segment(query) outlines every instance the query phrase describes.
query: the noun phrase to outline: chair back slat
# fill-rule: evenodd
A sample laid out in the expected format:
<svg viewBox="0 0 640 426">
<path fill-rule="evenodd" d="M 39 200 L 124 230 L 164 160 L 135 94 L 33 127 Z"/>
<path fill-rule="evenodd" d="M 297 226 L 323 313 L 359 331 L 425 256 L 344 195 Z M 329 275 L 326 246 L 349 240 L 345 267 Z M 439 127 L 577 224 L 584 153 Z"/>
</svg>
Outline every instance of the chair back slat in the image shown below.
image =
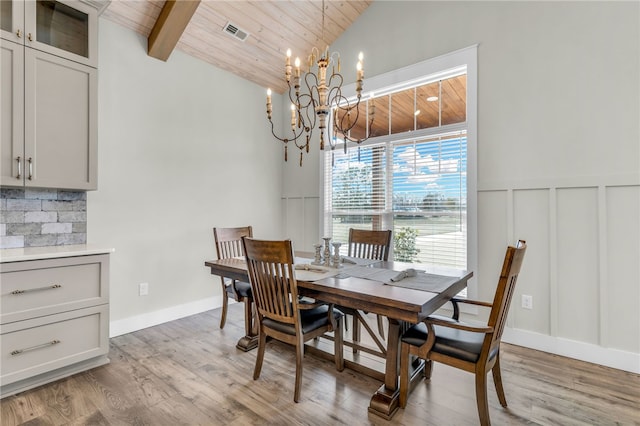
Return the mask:
<svg viewBox="0 0 640 426">
<path fill-rule="evenodd" d="M 253 298 L 259 314 L 276 321 L 297 325 L 298 308 L 297 303 L 298 298 L 297 285 L 293 269 L 294 258 L 290 240 L 280 241 L 273 241 L 257 240 L 245 237 L 243 241 L 249 277 L 252 288 Z"/>
<path fill-rule="evenodd" d="M 508 247 L 503 264 L 490 315 L 489 316 L 488 325 L 494 327 L 494 333 L 487 337 L 491 339 L 491 346 L 498 345 L 505 327 L 507 316 L 513 295 L 515 291 L 515 287 L 526 250 L 526 242 L 520 239 L 516 247 Z"/>
<path fill-rule="evenodd" d="M 244 226 L 246 227 L 226 228 L 213 228 L 214 240 L 215 242 L 218 259 L 224 259 L 244 256 L 244 253 L 242 243 L 242 236 L 252 237 L 252 226 Z"/>
<path fill-rule="evenodd" d="M 349 256 L 364 259 L 379 260 L 388 261 L 391 239 L 391 230 L 384 231 L 362 230 L 350 228 L 349 232 L 348 253 Z"/>
</svg>

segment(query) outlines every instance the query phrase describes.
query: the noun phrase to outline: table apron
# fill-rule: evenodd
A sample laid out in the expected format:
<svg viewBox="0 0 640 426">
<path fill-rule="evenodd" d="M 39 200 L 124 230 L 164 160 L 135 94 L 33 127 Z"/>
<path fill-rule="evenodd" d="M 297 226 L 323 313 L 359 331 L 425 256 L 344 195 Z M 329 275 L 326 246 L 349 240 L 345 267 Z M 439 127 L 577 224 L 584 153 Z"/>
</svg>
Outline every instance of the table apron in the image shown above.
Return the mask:
<svg viewBox="0 0 640 426">
<path fill-rule="evenodd" d="M 249 278 L 246 271 L 239 272 L 241 271 L 230 269 L 216 269 L 213 267 L 211 267 L 211 274 L 216 275 L 221 277 L 233 279 L 238 281 L 249 282 Z"/>
<path fill-rule="evenodd" d="M 424 319 L 425 315 L 420 311 L 414 311 L 404 310 L 374 303 L 370 301 L 364 301 L 360 299 L 345 297 L 329 292 L 321 292 L 314 290 L 309 290 L 299 286 L 299 291 L 301 295 L 313 298 L 317 300 L 364 311 L 375 314 L 379 314 L 391 318 L 416 323 Z"/>
</svg>

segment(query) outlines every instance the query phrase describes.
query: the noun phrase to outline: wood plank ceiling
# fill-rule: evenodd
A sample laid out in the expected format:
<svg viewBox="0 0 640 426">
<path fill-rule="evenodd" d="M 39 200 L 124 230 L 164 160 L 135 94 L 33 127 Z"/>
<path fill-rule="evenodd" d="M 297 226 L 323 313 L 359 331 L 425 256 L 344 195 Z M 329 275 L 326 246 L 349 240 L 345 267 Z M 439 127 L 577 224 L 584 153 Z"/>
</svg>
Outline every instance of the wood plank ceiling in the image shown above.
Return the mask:
<svg viewBox="0 0 640 426">
<path fill-rule="evenodd" d="M 278 93 L 282 93 L 288 88 L 284 78 L 284 64 L 287 48 L 291 48 L 294 57 L 299 56 L 304 64 L 313 46 L 322 49 L 334 42 L 360 15 L 373 1 L 325 0 L 325 23 L 323 31 L 322 0 L 261 0 L 203 1 L 180 0 L 112 0 L 102 17 L 122 25 L 148 38 L 149 42 L 149 55 L 166 60 L 174 47 L 186 53 Z M 375 99 L 376 116 L 371 131 L 373 137 L 466 121 L 466 79 L 464 75 Z M 366 113 L 361 115 L 350 135 L 356 138 L 364 138 L 366 131 Z M 229 23 L 249 35 L 242 41 L 223 30 Z M 355 62 L 357 58 L 341 58 L 343 64 Z"/>
<path fill-rule="evenodd" d="M 304 61 L 313 47 L 321 49 L 332 43 L 352 24 L 369 5 L 372 0 L 356 1 L 325 1 L 324 31 L 322 24 L 322 2 L 317 0 L 259 1 L 215 1 L 205 0 L 200 3 L 176 45 L 177 49 L 264 87 L 269 87 L 280 94 L 286 90 L 284 78 L 284 60 L 287 48 L 291 48 L 294 57 L 299 56 Z M 132 1 L 128 0 L 112 0 L 102 17 L 124 26 L 148 38 L 162 11 L 165 0 Z M 242 42 L 223 30 L 229 22 L 249 36 Z M 342 62 L 349 60 L 343 57 Z M 354 63 L 358 58 L 352 58 Z"/>
</svg>

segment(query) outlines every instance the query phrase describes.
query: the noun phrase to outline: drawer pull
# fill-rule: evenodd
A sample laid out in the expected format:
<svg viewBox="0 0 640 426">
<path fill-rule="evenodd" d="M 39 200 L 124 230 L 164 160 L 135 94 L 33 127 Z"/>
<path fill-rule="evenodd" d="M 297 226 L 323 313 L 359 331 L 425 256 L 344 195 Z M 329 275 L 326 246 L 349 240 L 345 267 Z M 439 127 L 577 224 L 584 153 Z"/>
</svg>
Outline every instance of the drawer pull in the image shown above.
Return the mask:
<svg viewBox="0 0 640 426">
<path fill-rule="evenodd" d="M 30 289 L 24 290 L 15 290 L 10 293 L 16 295 L 17 295 L 29 292 L 40 291 L 45 290 L 62 288 L 62 286 L 58 284 L 53 285 L 44 287 Z"/>
<path fill-rule="evenodd" d="M 10 355 L 18 355 L 22 353 L 42 348 L 54 345 L 61 343 L 61 341 L 56 339 L 46 343 L 26 348 L 12 351 Z"/>
</svg>

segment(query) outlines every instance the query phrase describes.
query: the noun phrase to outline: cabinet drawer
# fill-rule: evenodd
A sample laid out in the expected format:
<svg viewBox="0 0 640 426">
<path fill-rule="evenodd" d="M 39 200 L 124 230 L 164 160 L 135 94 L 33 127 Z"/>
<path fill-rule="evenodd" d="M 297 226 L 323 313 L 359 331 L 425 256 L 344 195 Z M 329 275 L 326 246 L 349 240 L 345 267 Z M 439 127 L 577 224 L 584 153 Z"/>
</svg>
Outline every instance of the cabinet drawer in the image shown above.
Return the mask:
<svg viewBox="0 0 640 426">
<path fill-rule="evenodd" d="M 1 265 L 0 290 L 0 325 L 36 317 L 92 306 L 108 303 L 108 255 L 96 255 L 32 261 L 4 263 Z"/>
<path fill-rule="evenodd" d="M 73 311 L 0 326 L 0 346 L 2 350 L 0 361 L 0 381 L 3 386 L 23 379 L 108 353 L 108 304 L 100 306 Z"/>
</svg>

